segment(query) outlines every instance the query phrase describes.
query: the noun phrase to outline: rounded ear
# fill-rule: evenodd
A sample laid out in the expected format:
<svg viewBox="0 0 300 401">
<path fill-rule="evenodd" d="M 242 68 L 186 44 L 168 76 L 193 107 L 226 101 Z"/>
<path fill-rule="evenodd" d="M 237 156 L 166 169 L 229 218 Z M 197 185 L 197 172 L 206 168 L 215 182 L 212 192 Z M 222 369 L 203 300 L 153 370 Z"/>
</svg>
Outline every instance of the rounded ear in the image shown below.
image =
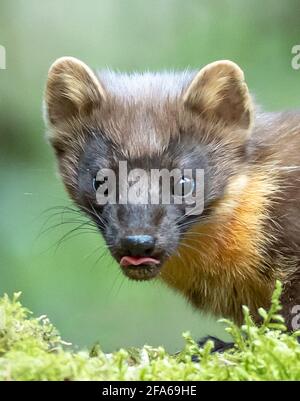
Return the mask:
<svg viewBox="0 0 300 401">
<path fill-rule="evenodd" d="M 253 116 L 253 104 L 245 81 L 243 72 L 238 65 L 230 61 L 222 60 L 209 64 L 201 69 L 190 84 L 183 97 L 185 105 L 189 108 L 200 114 L 205 119 L 213 123 L 220 123 L 226 126 L 233 126 L 239 129 L 249 129 L 251 125 Z"/>
<path fill-rule="evenodd" d="M 62 121 L 87 113 L 95 106 L 101 105 L 106 97 L 105 91 L 94 73 L 84 62 L 72 57 L 62 57 L 55 61 L 50 68 L 47 81 L 44 100 L 46 112 L 46 117 L 51 125 L 55 125 Z"/>
</svg>

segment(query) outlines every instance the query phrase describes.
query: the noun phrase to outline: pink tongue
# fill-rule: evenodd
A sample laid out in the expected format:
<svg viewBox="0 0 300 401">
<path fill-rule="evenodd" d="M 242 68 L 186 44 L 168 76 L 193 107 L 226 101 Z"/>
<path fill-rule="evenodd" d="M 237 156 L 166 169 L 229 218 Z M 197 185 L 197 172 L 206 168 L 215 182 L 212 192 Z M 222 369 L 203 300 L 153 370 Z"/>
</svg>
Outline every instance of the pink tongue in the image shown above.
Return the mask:
<svg viewBox="0 0 300 401">
<path fill-rule="evenodd" d="M 139 257 L 123 256 L 120 262 L 121 266 L 125 266 L 124 267 L 132 265 L 134 266 L 143 265 L 159 264 L 161 262 L 157 259 L 148 257 Z"/>
</svg>

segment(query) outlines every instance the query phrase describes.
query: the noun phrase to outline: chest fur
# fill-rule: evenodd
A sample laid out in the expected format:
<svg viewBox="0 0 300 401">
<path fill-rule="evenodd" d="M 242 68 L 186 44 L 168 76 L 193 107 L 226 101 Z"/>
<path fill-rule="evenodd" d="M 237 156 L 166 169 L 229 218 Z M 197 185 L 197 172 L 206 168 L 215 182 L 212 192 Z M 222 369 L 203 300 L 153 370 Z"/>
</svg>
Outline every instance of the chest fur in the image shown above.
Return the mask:
<svg viewBox="0 0 300 401">
<path fill-rule="evenodd" d="M 162 272 L 162 279 L 170 286 L 180 291 L 199 309 L 210 312 L 218 316 L 230 317 L 237 322 L 241 322 L 242 316 L 242 305 L 248 305 L 252 311 L 254 316 L 258 307 L 268 307 L 276 276 L 276 272 L 268 260 L 266 250 L 273 240 L 267 236 L 266 222 L 269 217 L 270 196 L 276 189 L 275 183 L 271 178 L 261 174 L 256 174 L 251 177 L 242 176 L 238 177 L 230 184 L 224 197 L 214 205 L 212 215 L 207 219 L 195 225 L 185 234 L 177 253 L 165 265 Z"/>
</svg>

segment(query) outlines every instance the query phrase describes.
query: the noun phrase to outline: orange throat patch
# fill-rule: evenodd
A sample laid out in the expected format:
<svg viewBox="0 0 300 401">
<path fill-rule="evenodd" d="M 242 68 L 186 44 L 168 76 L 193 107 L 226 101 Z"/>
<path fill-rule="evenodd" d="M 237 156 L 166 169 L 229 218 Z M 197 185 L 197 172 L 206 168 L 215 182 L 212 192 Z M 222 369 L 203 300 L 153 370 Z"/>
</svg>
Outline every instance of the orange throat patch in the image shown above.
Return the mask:
<svg viewBox="0 0 300 401">
<path fill-rule="evenodd" d="M 265 248 L 272 240 L 265 231 L 265 225 L 271 200 L 271 196 L 277 189 L 276 180 L 262 171 L 253 174 L 236 176 L 229 185 L 224 197 L 213 205 L 213 211 L 210 217 L 195 225 L 185 234 L 176 254 L 167 261 L 162 270 L 161 277 L 170 286 L 180 291 L 198 308 L 204 311 L 210 312 L 217 316 L 229 317 L 238 323 L 242 322 L 242 305 L 248 305 L 255 319 L 258 307 L 268 307 L 274 286 L 274 274 L 266 259 Z"/>
</svg>

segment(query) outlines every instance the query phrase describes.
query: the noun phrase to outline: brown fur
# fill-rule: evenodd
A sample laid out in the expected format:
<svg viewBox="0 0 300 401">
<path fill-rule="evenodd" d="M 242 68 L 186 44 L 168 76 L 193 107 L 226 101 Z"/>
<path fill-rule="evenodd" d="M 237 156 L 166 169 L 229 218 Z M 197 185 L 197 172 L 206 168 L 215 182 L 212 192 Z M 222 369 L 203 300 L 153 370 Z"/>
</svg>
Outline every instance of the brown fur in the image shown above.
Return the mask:
<svg viewBox="0 0 300 401">
<path fill-rule="evenodd" d="M 178 251 L 178 255 L 172 257 L 166 264 L 162 272 L 162 278 L 171 286 L 184 293 L 189 300 L 199 309 L 211 312 L 218 316 L 232 317 L 237 322 L 242 323 L 242 305 L 248 305 L 254 317 L 259 307 L 268 307 L 276 278 L 280 279 L 280 272 L 273 271 L 271 266 L 263 267 L 266 262 L 265 248 L 269 245 L 265 225 L 269 207 L 269 196 L 277 190 L 277 185 L 271 174 L 255 171 L 250 174 L 238 177 L 230 184 L 225 197 L 214 206 L 214 212 L 209 222 L 196 225 L 188 231 Z M 258 266 L 261 266 L 262 271 L 258 272 Z M 269 271 L 266 277 L 264 270 Z M 183 266 L 189 266 L 188 270 Z M 242 185 L 238 182 L 242 180 Z"/>
<path fill-rule="evenodd" d="M 212 63 L 202 69 L 196 76 L 187 90 L 184 96 L 184 102 L 197 111 L 209 122 L 221 120 L 225 124 L 231 126 L 236 125 L 242 128 L 248 129 L 252 121 L 253 108 L 247 86 L 244 80 L 244 75 L 241 69 L 231 62 L 225 60 Z"/>
<path fill-rule="evenodd" d="M 254 113 L 254 107 L 245 82 L 243 72 L 232 62 L 224 61 L 213 63 L 205 67 L 197 74 L 178 77 L 178 87 L 173 94 L 172 82 L 177 85 L 175 78 L 171 78 L 171 85 L 164 87 L 164 82 L 170 80 L 170 76 L 146 77 L 107 77 L 104 73 L 98 77 L 82 63 L 70 58 L 57 60 L 50 70 L 45 97 L 46 111 L 49 132 L 48 136 L 57 154 L 61 176 L 70 195 L 80 206 L 84 205 L 79 180 L 79 164 L 89 142 L 93 140 L 99 141 L 103 132 L 110 142 L 111 163 L 118 159 L 141 160 L 143 167 L 150 167 L 153 156 L 161 159 L 173 140 L 184 145 L 196 140 L 215 161 L 213 174 L 214 185 L 209 216 L 199 220 L 184 234 L 176 250 L 162 267 L 161 278 L 170 286 L 183 293 L 197 308 L 231 318 L 240 323 L 242 319 L 242 304 L 248 305 L 257 320 L 257 307 L 268 307 L 276 278 L 284 282 L 283 313 L 291 330 L 291 308 L 300 302 L 300 184 L 300 113 Z M 114 89 L 114 80 L 118 89 Z"/>
</svg>

